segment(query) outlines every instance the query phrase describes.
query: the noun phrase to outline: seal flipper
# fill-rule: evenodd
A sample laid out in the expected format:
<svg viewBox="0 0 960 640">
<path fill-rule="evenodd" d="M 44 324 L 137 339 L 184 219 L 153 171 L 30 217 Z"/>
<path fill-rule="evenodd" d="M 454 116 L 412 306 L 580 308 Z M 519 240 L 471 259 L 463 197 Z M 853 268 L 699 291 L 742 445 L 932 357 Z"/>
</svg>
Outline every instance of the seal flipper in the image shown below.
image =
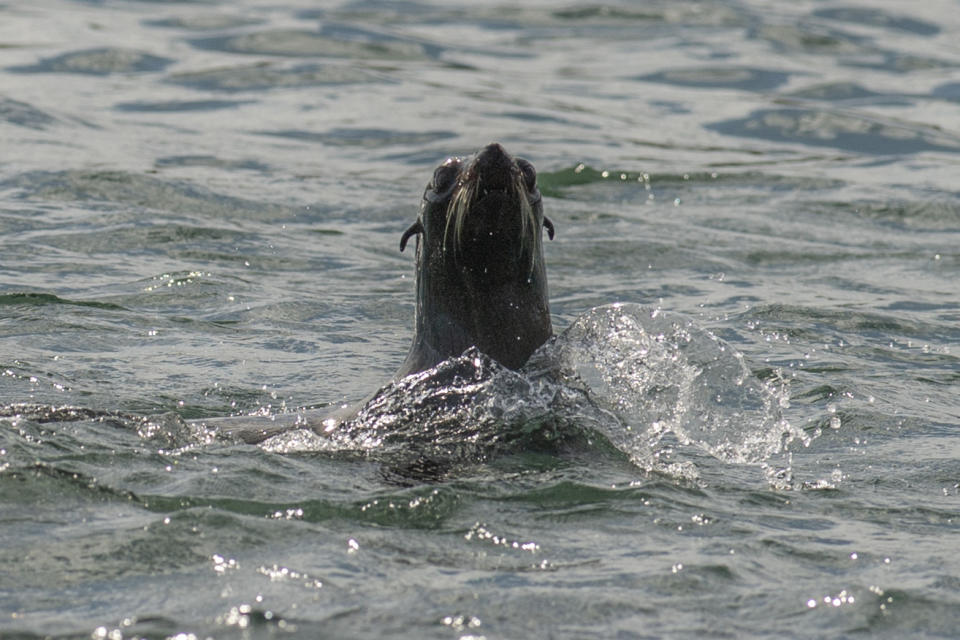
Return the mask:
<svg viewBox="0 0 960 640">
<path fill-rule="evenodd" d="M 545 216 L 543 218 L 543 225 L 547 230 L 549 239 L 552 240 L 554 239 L 555 231 L 554 225 L 551 220 Z"/>
<path fill-rule="evenodd" d="M 419 219 L 415 223 L 408 228 L 402 235 L 400 243 L 400 250 L 402 253 L 405 249 L 407 242 L 411 236 L 419 234 L 423 232 L 423 227 Z M 552 240 L 553 235 L 551 230 L 550 236 Z M 551 228 L 552 230 L 552 223 Z"/>
</svg>

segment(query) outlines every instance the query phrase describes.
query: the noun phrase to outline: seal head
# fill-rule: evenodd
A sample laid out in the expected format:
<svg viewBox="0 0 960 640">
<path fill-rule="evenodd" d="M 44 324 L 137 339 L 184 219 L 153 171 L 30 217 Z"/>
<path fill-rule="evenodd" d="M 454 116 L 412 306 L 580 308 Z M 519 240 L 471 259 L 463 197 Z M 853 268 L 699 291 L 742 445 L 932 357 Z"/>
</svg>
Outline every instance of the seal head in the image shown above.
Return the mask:
<svg viewBox="0 0 960 640">
<path fill-rule="evenodd" d="M 528 161 L 510 156 L 501 145 L 492 142 L 470 159 L 450 158 L 438 166 L 424 193 L 417 221 L 403 235 L 400 246 L 402 252 L 411 236 L 417 235 L 415 333 L 411 349 L 397 377 L 425 370 L 452 356 L 457 356 L 472 345 L 508 368 L 519 368 L 552 334 L 543 251 L 541 227 L 546 227 L 551 240 L 555 229 L 544 215 L 534 167 Z"/>
</svg>

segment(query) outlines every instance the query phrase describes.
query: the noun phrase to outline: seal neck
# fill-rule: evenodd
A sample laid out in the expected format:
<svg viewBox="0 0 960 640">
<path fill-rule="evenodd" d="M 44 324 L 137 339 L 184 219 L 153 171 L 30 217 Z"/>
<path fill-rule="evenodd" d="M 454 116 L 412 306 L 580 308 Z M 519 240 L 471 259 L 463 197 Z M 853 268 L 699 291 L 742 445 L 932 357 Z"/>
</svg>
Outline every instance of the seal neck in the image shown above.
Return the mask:
<svg viewBox="0 0 960 640">
<path fill-rule="evenodd" d="M 418 273 L 417 283 L 418 295 L 415 317 L 415 333 L 408 357 L 398 373 L 400 377 L 432 367 L 448 358 L 458 356 L 472 346 L 508 368 L 517 369 L 524 365 L 532 353 L 552 335 L 545 270 L 541 259 L 527 278 L 491 286 L 480 279 L 467 275 L 438 282 L 431 279 L 429 274 Z"/>
</svg>

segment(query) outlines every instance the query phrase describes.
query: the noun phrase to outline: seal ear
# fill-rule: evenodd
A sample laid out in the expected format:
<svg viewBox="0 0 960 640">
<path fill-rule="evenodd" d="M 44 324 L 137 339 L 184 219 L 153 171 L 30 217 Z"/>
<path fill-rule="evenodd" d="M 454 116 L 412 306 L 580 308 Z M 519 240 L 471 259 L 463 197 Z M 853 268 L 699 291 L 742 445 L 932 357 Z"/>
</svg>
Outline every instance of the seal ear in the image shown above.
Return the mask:
<svg viewBox="0 0 960 640">
<path fill-rule="evenodd" d="M 402 235 L 400 243 L 400 251 L 403 252 L 410 237 L 423 232 L 423 228 L 419 218 L 415 223 L 408 228 Z M 551 237 L 552 239 L 552 232 Z"/>
<path fill-rule="evenodd" d="M 549 239 L 552 240 L 554 239 L 555 231 L 554 225 L 548 218 L 544 216 L 543 221 L 543 225 L 547 230 Z"/>
</svg>

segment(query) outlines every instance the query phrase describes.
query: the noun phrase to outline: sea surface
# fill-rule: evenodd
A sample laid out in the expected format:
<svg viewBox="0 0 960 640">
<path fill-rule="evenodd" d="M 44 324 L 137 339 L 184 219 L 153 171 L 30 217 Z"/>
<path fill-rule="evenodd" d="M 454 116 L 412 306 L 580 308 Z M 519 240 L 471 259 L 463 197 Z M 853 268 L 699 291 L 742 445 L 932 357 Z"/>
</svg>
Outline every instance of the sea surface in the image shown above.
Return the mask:
<svg viewBox="0 0 960 640">
<path fill-rule="evenodd" d="M 435 639 L 744 638 L 955 638 L 960 631 L 960 5 L 954 0 L 655 0 L 647 2 L 484 1 L 0 0 L 0 638 L 428 638 Z M 417 377 L 390 382 L 410 346 L 414 313 L 413 252 L 398 249 L 434 167 L 450 155 L 468 155 L 493 140 L 534 163 L 556 239 L 544 239 L 555 337 L 518 373 L 471 351 Z M 328 434 L 297 428 L 253 446 L 214 426 L 216 417 L 270 421 L 356 402 L 377 393 L 356 420 Z"/>
</svg>

